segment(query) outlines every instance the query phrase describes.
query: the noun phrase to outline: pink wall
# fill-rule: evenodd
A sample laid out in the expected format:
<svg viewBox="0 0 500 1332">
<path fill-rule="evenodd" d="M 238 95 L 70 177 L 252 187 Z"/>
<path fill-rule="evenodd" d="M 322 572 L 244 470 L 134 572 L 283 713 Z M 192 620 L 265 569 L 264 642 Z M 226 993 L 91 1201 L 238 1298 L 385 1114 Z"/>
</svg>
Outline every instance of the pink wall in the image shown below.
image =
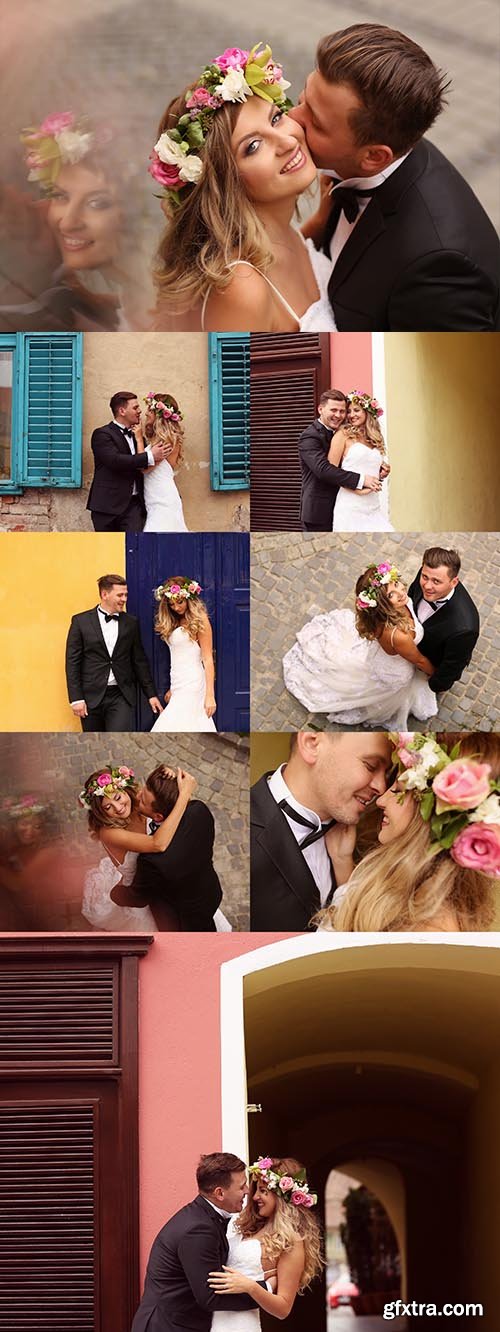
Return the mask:
<svg viewBox="0 0 500 1332">
<path fill-rule="evenodd" d="M 330 346 L 332 371 L 332 382 L 331 387 L 341 388 L 345 393 L 354 387 L 371 393 L 373 389 L 372 378 L 372 333 L 334 333 L 330 335 L 331 342 Z"/>
<path fill-rule="evenodd" d="M 282 934 L 156 934 L 154 944 L 140 965 L 140 1086 L 139 1103 L 141 1271 L 145 1268 L 152 1241 L 169 1216 L 193 1197 L 196 1191 L 195 1170 L 200 1154 L 221 1149 L 220 1058 L 220 967 L 225 961 L 287 936 Z"/>
</svg>

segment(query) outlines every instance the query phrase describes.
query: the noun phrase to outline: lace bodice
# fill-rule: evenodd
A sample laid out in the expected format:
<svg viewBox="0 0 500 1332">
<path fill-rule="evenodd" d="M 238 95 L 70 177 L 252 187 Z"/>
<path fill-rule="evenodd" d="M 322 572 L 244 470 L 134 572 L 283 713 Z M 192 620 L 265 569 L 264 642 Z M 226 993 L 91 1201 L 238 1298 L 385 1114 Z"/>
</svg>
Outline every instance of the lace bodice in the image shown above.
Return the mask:
<svg viewBox="0 0 500 1332">
<path fill-rule="evenodd" d="M 228 1224 L 227 1236 L 229 1247 L 227 1265 L 257 1280 L 263 1280 L 262 1258 L 260 1241 L 256 1237 L 242 1238 L 232 1219 Z M 257 1332 L 261 1328 L 259 1309 L 255 1308 L 242 1311 L 227 1311 L 221 1310 L 215 1311 L 212 1319 L 211 1332 Z"/>
<path fill-rule="evenodd" d="M 121 866 L 107 851 L 96 867 L 88 871 L 85 877 L 82 910 L 83 915 L 96 929 L 123 931 L 145 930 L 149 932 L 157 930 L 153 915 L 148 907 L 123 907 L 114 903 L 111 897 L 111 890 L 120 882 L 129 887 L 134 878 L 137 862 L 137 852 L 127 851 Z"/>
</svg>

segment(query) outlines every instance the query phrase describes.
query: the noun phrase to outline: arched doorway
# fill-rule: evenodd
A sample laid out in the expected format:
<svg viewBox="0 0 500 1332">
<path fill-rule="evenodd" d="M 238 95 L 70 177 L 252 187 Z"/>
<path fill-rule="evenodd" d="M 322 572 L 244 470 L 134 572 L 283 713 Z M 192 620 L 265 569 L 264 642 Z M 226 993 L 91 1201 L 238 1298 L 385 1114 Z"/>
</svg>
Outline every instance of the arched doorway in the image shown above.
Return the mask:
<svg viewBox="0 0 500 1332">
<path fill-rule="evenodd" d="M 400 1172 L 386 1163 L 374 1159 L 355 1161 L 336 1166 L 328 1175 L 325 1188 L 325 1232 L 326 1288 L 329 1332 L 341 1332 L 352 1324 L 349 1311 L 359 1315 L 379 1315 L 381 1328 L 383 1304 L 401 1297 L 401 1272 L 405 1241 L 405 1203 L 404 1186 Z"/>
<path fill-rule="evenodd" d="M 229 963 L 223 969 L 223 1108 L 225 1143 L 240 1129 L 239 1147 L 253 1158 L 260 1152 L 292 1155 L 306 1162 L 311 1184 L 322 1197 L 330 1170 L 348 1162 L 377 1161 L 400 1172 L 405 1195 L 405 1236 L 402 1256 L 404 1296 L 424 1302 L 481 1300 L 492 1308 L 500 1296 L 493 1237 L 500 1185 L 500 1154 L 495 1119 L 500 1112 L 500 952 L 474 942 L 391 939 L 377 942 L 338 937 L 330 941 L 315 936 L 284 941 Z M 316 1332 L 326 1329 L 325 1291 L 318 1285 L 296 1305 L 287 1323 L 293 1331 L 313 1326 Z M 248 1118 L 248 1143 L 242 1125 L 242 1095 L 256 1110 Z M 231 1037 L 232 1086 L 229 1093 L 224 1057 Z M 241 1080 L 234 1076 L 241 1057 Z"/>
</svg>

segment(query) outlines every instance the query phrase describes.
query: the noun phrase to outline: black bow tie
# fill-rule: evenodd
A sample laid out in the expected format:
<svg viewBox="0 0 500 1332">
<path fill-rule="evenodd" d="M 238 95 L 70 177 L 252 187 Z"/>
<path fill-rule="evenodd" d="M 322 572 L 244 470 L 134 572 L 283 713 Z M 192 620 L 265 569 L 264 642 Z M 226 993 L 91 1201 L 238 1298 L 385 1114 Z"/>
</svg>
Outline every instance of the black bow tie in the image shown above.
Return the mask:
<svg viewBox="0 0 500 1332">
<path fill-rule="evenodd" d="M 152 835 L 158 830 L 161 825 L 161 824 L 156 823 L 155 821 L 151 819 L 149 825 L 149 834 Z"/>
<path fill-rule="evenodd" d="M 325 231 L 323 243 L 324 252 L 330 257 L 330 242 L 334 234 L 342 211 L 349 222 L 354 222 L 359 214 L 361 198 L 372 197 L 378 187 L 365 190 L 347 186 L 339 187 L 332 192 L 332 205 Z"/>
<path fill-rule="evenodd" d="M 109 614 L 104 612 L 105 623 L 109 623 L 111 620 L 118 621 L 119 617 L 118 613 L 113 614 Z"/>
<path fill-rule="evenodd" d="M 443 599 L 435 601 L 431 601 L 424 597 L 424 602 L 434 609 L 439 609 L 445 604 L 447 599 Z"/>
<path fill-rule="evenodd" d="M 279 808 L 283 810 L 293 821 L 311 830 L 302 840 L 299 844 L 301 850 L 304 850 L 318 840 L 324 837 L 325 834 L 336 822 L 335 818 L 321 825 L 319 829 L 309 820 L 300 814 L 288 803 L 286 799 L 279 801 Z"/>
</svg>

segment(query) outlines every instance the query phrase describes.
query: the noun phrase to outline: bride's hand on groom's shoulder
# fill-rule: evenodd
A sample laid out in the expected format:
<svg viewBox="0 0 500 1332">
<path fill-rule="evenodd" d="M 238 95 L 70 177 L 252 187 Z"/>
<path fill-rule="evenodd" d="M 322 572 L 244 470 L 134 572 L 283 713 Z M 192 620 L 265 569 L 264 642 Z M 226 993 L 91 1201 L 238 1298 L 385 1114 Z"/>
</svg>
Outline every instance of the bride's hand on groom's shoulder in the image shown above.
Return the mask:
<svg viewBox="0 0 500 1332">
<path fill-rule="evenodd" d="M 356 825 L 345 825 L 337 822 L 325 835 L 326 848 L 334 867 L 348 868 L 353 859 L 356 842 Z M 353 871 L 351 866 L 349 873 Z"/>
</svg>

